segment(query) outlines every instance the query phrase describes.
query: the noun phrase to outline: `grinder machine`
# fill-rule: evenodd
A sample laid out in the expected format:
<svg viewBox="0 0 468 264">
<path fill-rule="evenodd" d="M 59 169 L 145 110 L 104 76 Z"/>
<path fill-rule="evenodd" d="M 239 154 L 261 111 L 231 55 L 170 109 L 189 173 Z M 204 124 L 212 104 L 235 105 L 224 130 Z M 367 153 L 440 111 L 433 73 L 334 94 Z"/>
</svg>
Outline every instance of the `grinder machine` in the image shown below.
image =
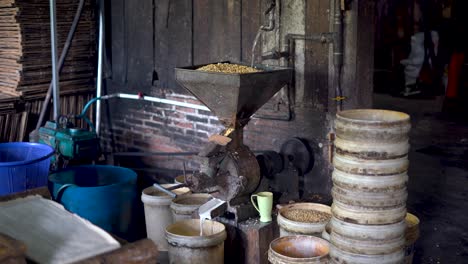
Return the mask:
<svg viewBox="0 0 468 264">
<path fill-rule="evenodd" d="M 261 65 L 257 67 L 260 72 L 237 74 L 200 71 L 196 69 L 204 65 L 195 66 L 175 69 L 175 77 L 178 83 L 185 88 L 209 108 L 219 119 L 225 128 L 220 134 L 211 136 L 208 143 L 196 157 L 201 166 L 199 171 L 187 176 L 186 183 L 193 192 L 200 192 L 211 193 L 214 197 L 227 202 L 227 215 L 236 222 L 243 221 L 253 216 L 257 213 L 250 204 L 250 196 L 258 187 L 261 179 L 260 168 L 254 153 L 243 142 L 243 129 L 249 121 L 252 115 L 282 88 L 292 80 L 292 69 L 288 68 Z"/>
</svg>

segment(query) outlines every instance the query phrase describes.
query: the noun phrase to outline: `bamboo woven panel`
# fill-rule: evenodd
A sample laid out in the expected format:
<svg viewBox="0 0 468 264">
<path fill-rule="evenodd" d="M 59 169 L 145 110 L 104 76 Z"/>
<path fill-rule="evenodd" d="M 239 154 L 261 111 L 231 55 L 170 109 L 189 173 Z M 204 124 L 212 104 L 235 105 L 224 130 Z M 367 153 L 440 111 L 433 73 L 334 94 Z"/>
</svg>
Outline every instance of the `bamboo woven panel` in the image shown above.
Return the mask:
<svg viewBox="0 0 468 264">
<path fill-rule="evenodd" d="M 23 96 L 27 99 L 43 98 L 49 86 L 52 76 L 51 58 L 49 0 L 0 0 L 0 93 L 12 96 Z M 80 20 L 62 70 L 60 74 L 60 88 L 63 95 L 71 91 L 75 92 L 88 91 L 94 88 L 93 83 L 96 45 L 95 41 L 96 35 L 95 25 L 94 0 L 86 0 Z M 79 0 L 56 0 L 57 26 L 57 41 L 60 53 L 66 39 L 76 12 Z"/>
</svg>

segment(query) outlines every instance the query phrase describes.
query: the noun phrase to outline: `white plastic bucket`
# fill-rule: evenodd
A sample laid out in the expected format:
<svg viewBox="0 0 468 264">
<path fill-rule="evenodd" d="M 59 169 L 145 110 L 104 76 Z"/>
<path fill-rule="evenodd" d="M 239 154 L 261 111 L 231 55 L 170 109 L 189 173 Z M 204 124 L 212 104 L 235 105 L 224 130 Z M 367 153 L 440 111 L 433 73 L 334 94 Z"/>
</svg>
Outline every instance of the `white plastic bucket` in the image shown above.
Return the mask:
<svg viewBox="0 0 468 264">
<path fill-rule="evenodd" d="M 200 193 L 198 194 L 188 194 L 180 196 L 172 200 L 170 207 L 171 209 L 174 221 L 175 222 L 183 220 L 192 219 L 192 215 L 197 211 L 199 207 L 211 199 L 211 195 L 207 194 Z"/>
<path fill-rule="evenodd" d="M 166 236 L 169 247 L 169 259 L 171 264 L 224 264 L 224 241 L 227 236 L 224 225 L 215 221 L 205 220 L 203 224 L 203 236 L 200 236 L 200 219 L 191 219 L 177 222 L 168 226 L 166 229 Z"/>
<path fill-rule="evenodd" d="M 141 199 L 144 204 L 145 219 L 146 225 L 147 237 L 156 243 L 159 251 L 168 251 L 168 246 L 165 237 L 165 228 L 173 222 L 173 218 L 170 206 L 173 198 L 152 186 L 143 190 L 141 197 Z M 189 188 L 180 188 L 172 191 L 179 195 L 185 194 L 190 192 Z M 175 184 L 163 184 L 162 187 L 170 187 Z"/>
</svg>

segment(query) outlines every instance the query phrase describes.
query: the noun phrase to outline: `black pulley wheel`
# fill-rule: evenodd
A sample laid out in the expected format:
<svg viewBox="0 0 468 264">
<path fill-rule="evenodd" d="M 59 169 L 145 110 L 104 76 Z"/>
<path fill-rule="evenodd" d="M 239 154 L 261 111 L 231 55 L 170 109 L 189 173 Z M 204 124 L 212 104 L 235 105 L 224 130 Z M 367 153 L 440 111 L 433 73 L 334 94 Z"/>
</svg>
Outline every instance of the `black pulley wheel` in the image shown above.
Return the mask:
<svg viewBox="0 0 468 264">
<path fill-rule="evenodd" d="M 303 175 L 310 171 L 313 167 L 314 163 L 314 159 L 313 152 L 308 144 L 305 140 L 298 138 L 291 138 L 284 143 L 281 147 L 280 153 L 283 155 L 287 162 L 289 162 L 295 167 L 300 170 Z"/>
</svg>

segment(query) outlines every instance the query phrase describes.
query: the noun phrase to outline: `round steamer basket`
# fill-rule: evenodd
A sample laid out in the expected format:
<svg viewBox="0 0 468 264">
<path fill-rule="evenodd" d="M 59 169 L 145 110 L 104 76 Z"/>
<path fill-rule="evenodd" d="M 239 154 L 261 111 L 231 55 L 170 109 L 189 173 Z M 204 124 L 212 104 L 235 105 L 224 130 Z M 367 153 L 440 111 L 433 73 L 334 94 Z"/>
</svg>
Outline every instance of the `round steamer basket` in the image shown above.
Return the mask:
<svg viewBox="0 0 468 264">
<path fill-rule="evenodd" d="M 360 240 L 390 240 L 402 237 L 405 231 L 406 227 L 406 221 L 401 221 L 394 224 L 382 225 L 365 225 L 350 223 L 339 219 L 333 216 L 329 224 L 330 224 L 330 228 L 336 233 L 343 236 Z"/>
<path fill-rule="evenodd" d="M 335 123 L 336 134 L 340 136 L 341 139 L 360 142 L 382 142 L 386 143 L 401 142 L 407 140 L 411 125 L 409 115 L 401 112 L 375 109 L 358 109 L 354 110 L 348 110 L 337 113 Z"/>
<path fill-rule="evenodd" d="M 403 263 L 404 258 L 404 254 L 403 250 L 395 252 L 389 254 L 373 255 L 358 254 L 346 252 L 339 249 L 332 244 L 330 246 L 330 258 L 332 263 L 341 264 L 358 264 L 356 263 L 363 264 L 399 264 Z"/>
<path fill-rule="evenodd" d="M 405 204 L 395 207 L 363 207 L 347 205 L 335 200 L 332 205 L 333 216 L 343 221 L 364 225 L 382 225 L 393 224 L 401 221 L 405 219 L 406 213 L 406 208 Z"/>
<path fill-rule="evenodd" d="M 321 204 L 315 203 L 296 203 L 292 204 L 286 205 L 280 208 L 278 214 L 277 221 L 280 228 L 280 237 L 292 235 L 310 235 L 314 236 L 321 237 L 321 234 L 325 228 L 325 226 L 330 220 L 314 223 L 310 223 L 294 221 L 284 217 L 284 213 L 289 210 L 293 210 L 297 209 L 304 210 L 313 210 L 326 213 L 331 215 L 331 210 L 329 206 Z"/>
</svg>

